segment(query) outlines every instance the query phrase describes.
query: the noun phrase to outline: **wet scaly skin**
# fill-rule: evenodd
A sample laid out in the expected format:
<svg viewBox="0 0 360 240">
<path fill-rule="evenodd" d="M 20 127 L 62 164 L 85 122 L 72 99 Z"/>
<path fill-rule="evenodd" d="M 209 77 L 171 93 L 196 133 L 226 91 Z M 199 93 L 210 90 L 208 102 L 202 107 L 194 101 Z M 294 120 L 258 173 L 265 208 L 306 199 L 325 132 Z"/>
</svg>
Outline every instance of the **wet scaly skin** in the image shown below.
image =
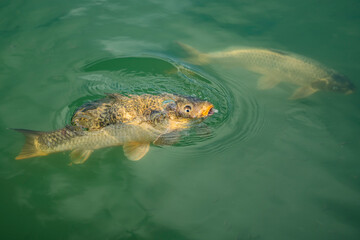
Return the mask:
<svg viewBox="0 0 360 240">
<path fill-rule="evenodd" d="M 125 155 L 131 160 L 138 160 L 145 156 L 149 149 L 150 143 L 158 145 L 168 145 L 176 142 L 178 132 L 191 127 L 191 123 L 201 122 L 206 118 L 217 112 L 211 103 L 192 97 L 187 97 L 166 93 L 158 95 L 148 95 L 150 94 L 125 96 L 118 94 L 108 94 L 107 98 L 85 104 L 76 111 L 72 118 L 72 126 L 66 126 L 65 128 L 49 132 L 42 132 L 20 129 L 15 129 L 25 135 L 26 139 L 23 149 L 16 159 L 22 159 L 47 155 L 52 153 L 71 150 L 71 154 L 72 162 L 77 164 L 85 162 L 91 154 L 93 150 L 106 147 L 123 145 Z"/>
<path fill-rule="evenodd" d="M 188 122 L 195 118 L 203 119 L 214 112 L 213 105 L 206 101 L 202 101 L 193 97 L 187 97 L 166 93 L 158 95 L 142 94 L 144 95 L 130 95 L 129 97 L 115 93 L 116 94 L 108 94 L 108 97 L 94 102 L 87 103 L 80 107 L 74 114 L 71 121 L 72 125 L 77 126 L 90 131 L 98 130 L 108 125 L 121 123 L 132 124 L 147 121 L 156 124 L 160 121 L 166 120 L 172 123 L 173 128 L 179 127 L 183 123 Z"/>
</svg>

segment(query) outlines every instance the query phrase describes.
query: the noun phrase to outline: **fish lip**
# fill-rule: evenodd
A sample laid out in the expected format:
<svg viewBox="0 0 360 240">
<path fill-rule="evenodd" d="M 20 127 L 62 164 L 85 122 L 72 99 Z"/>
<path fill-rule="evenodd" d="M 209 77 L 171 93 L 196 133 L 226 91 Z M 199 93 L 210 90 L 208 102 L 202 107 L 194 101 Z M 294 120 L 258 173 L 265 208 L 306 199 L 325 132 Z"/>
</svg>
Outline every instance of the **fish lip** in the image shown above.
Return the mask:
<svg viewBox="0 0 360 240">
<path fill-rule="evenodd" d="M 214 107 L 215 106 L 211 105 L 205 109 L 202 113 L 202 117 L 205 117 L 213 115 L 213 114 L 218 112 L 218 110 L 214 109 Z"/>
<path fill-rule="evenodd" d="M 214 114 L 215 112 L 214 113 L 214 108 L 211 108 L 208 112 L 208 114 L 206 115 L 210 116 Z"/>
</svg>

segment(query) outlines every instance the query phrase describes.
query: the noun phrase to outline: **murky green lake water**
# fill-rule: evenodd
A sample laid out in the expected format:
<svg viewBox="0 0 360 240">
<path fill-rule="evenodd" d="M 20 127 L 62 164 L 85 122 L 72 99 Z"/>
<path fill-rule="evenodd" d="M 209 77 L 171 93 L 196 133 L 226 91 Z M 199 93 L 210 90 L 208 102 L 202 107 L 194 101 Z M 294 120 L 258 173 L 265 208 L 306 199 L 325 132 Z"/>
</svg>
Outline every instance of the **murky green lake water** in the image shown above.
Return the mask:
<svg viewBox="0 0 360 240">
<path fill-rule="evenodd" d="M 360 239 L 360 129 L 359 92 L 350 95 L 328 92 L 318 92 L 304 99 L 288 100 L 296 86 L 284 82 L 269 90 L 257 90 L 259 75 L 237 66 L 224 63 L 196 65 L 186 61 L 185 54 L 176 42 L 189 44 L 204 52 L 220 51 L 232 47 L 250 47 L 278 49 L 299 54 L 318 61 L 344 74 L 359 88 L 360 62 L 360 2 L 355 0 L 251 1 L 240 0 L 214 1 L 185 0 L 117 1 L 113 0 L 33 1 L 3 0 L 0 4 L 0 233 L 1 239 L 237 239 Z M 24 144 L 24 136 L 7 128 L 20 128 L 47 131 L 61 128 L 70 122 L 73 111 L 83 103 L 100 98 L 110 92 L 133 94 L 169 92 L 196 96 L 214 103 L 219 112 L 205 121 L 207 134 L 202 136 L 195 127 L 174 146 L 151 147 L 150 151 L 141 161 L 133 162 L 126 159 L 121 146 L 96 150 L 85 164 L 68 166 L 70 159 L 67 152 L 18 161 L 14 160 Z"/>
</svg>

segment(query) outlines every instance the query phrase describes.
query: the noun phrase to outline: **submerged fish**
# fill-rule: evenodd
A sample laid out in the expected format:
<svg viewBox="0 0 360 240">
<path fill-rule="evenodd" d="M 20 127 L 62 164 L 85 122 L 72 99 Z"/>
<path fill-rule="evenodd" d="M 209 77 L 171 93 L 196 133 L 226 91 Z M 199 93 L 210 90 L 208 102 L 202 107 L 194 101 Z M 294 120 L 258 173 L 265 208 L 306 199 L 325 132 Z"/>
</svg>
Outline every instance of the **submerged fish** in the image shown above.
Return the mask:
<svg viewBox="0 0 360 240">
<path fill-rule="evenodd" d="M 212 61 L 218 60 L 226 64 L 233 64 L 244 68 L 262 75 L 258 83 L 258 89 L 269 89 L 281 82 L 289 82 L 294 84 L 300 86 L 289 99 L 295 99 L 304 98 L 318 91 L 328 91 L 349 94 L 354 92 L 355 87 L 348 78 L 338 73 L 334 70 L 330 69 L 315 61 L 304 57 L 293 54 L 275 50 L 250 48 L 238 49 L 227 51 L 223 51 L 207 53 L 202 53 L 192 47 L 182 43 L 178 44 L 190 54 L 189 62 L 196 64 L 206 64 Z"/>
<path fill-rule="evenodd" d="M 139 160 L 148 152 L 150 144 L 163 145 L 172 144 L 177 141 L 179 132 L 191 127 L 192 123 L 199 122 L 217 112 L 211 103 L 192 97 L 187 97 L 164 93 L 156 96 L 147 94 L 141 95 L 132 95 L 128 97 L 118 94 L 110 94 L 108 98 L 90 103 L 83 106 L 75 113 L 72 119 L 72 126 L 67 126 L 62 129 L 50 132 L 43 132 L 20 129 L 13 129 L 25 134 L 26 140 L 23 149 L 16 159 L 22 159 L 40 156 L 44 156 L 52 153 L 71 150 L 71 154 L 72 162 L 77 164 L 85 162 L 94 150 L 105 147 L 123 145 L 125 155 L 131 160 Z"/>
</svg>

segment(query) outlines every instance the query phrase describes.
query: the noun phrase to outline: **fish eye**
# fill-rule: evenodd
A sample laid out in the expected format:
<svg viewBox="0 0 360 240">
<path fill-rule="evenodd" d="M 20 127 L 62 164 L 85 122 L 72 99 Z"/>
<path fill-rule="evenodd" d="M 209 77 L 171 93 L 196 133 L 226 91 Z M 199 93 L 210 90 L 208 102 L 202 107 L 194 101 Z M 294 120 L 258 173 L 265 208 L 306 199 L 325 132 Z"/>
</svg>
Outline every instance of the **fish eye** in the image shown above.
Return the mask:
<svg viewBox="0 0 360 240">
<path fill-rule="evenodd" d="M 184 111 L 186 112 L 190 112 L 191 110 L 191 106 L 187 105 L 184 107 Z"/>
</svg>

